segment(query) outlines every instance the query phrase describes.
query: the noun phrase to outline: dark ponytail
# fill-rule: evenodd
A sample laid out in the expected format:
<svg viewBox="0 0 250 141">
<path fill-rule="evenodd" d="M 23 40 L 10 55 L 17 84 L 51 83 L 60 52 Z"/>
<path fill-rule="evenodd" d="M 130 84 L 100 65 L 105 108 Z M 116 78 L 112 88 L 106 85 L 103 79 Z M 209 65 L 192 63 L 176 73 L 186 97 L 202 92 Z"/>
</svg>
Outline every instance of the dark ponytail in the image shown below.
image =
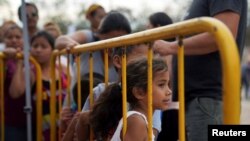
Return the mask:
<svg viewBox="0 0 250 141">
<path fill-rule="evenodd" d="M 114 83 L 116 84 L 109 85 L 94 104 L 93 109 L 90 114 L 90 119 L 91 127 L 93 130 L 95 134 L 96 139 L 99 140 L 106 140 L 111 131 L 116 130 L 113 128 L 116 128 L 122 116 L 122 96 L 121 87 L 118 83 Z"/>
</svg>

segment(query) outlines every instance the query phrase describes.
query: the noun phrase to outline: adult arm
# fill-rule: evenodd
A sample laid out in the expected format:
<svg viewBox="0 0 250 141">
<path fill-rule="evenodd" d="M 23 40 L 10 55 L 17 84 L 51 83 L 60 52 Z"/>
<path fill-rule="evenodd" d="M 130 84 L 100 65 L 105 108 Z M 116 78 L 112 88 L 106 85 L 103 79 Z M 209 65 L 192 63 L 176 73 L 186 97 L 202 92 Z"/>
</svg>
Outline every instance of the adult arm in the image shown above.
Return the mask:
<svg viewBox="0 0 250 141">
<path fill-rule="evenodd" d="M 58 37 L 55 42 L 55 48 L 60 50 L 63 49 L 67 48 L 71 48 L 77 45 L 82 44 L 87 42 L 87 37 L 82 31 L 78 31 L 76 32 L 71 35 L 63 35 Z"/>
<path fill-rule="evenodd" d="M 13 75 L 9 89 L 10 96 L 13 98 L 18 98 L 24 94 L 26 86 L 24 82 L 25 82 L 25 70 L 23 66 L 24 61 L 20 59 L 18 59 L 16 63 L 16 69 Z M 3 51 L 7 57 L 8 58 L 14 58 L 19 51 L 20 53 L 20 49 L 15 49 L 10 47 L 8 48 L 7 48 Z M 33 72 L 31 69 L 30 73 L 31 85 L 33 85 L 35 81 L 35 77 Z"/>
<path fill-rule="evenodd" d="M 190 37 L 183 40 L 185 50 L 185 54 L 188 55 L 199 55 L 206 54 L 214 52 L 218 50 L 215 40 L 211 34 L 207 33 L 203 33 L 195 36 Z M 232 34 L 234 38 L 236 38 L 238 30 L 239 20 L 240 20 L 240 16 L 238 13 L 231 11 L 228 10 L 214 15 L 214 19 L 215 18 L 221 21 L 228 27 Z M 155 42 L 154 46 L 154 50 L 157 52 L 158 52 L 163 55 L 176 54 L 177 54 L 178 46 L 178 41 L 172 42 L 167 42 L 160 40 L 159 40 Z"/>
</svg>

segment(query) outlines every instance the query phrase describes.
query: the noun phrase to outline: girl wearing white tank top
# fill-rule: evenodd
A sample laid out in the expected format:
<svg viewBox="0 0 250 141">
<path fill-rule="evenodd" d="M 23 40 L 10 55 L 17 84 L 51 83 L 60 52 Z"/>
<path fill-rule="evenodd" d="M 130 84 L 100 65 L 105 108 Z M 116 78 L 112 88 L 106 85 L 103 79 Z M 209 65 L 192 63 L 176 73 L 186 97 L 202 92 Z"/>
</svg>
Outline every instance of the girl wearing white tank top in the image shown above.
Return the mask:
<svg viewBox="0 0 250 141">
<path fill-rule="evenodd" d="M 127 101 L 130 106 L 129 112 L 127 114 L 127 127 L 126 132 L 124 138 L 122 135 L 122 129 L 123 125 L 122 118 L 122 92 L 120 84 L 116 83 L 108 86 L 104 92 L 95 103 L 93 108 L 90 113 L 90 120 L 91 126 L 94 132 L 95 140 L 110 141 L 153 141 L 154 139 L 154 135 L 152 140 L 148 139 L 148 128 L 147 113 L 147 102 L 148 104 L 147 95 L 147 62 L 148 64 L 147 58 L 139 58 L 127 64 Z M 153 110 L 157 109 L 162 110 L 167 110 L 172 92 L 169 87 L 169 74 L 167 70 L 167 65 L 163 59 L 159 58 L 153 58 L 153 81 L 152 85 L 153 91 L 153 102 L 152 106 Z"/>
</svg>

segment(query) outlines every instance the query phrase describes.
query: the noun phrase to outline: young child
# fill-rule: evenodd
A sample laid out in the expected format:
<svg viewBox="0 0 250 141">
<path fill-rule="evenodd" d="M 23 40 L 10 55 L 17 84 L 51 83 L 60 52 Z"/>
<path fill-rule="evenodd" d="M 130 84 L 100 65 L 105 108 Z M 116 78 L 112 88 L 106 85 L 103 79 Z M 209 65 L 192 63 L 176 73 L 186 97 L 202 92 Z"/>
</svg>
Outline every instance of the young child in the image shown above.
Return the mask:
<svg viewBox="0 0 250 141">
<path fill-rule="evenodd" d="M 43 102 L 42 100 L 43 108 L 43 137 L 44 141 L 49 141 L 50 133 L 50 95 L 51 97 L 50 90 L 50 81 L 51 77 L 50 74 L 50 70 L 53 68 L 50 68 L 50 60 L 54 47 L 54 39 L 48 32 L 44 31 L 41 31 L 37 33 L 31 38 L 31 54 L 37 61 L 40 64 L 42 72 L 42 82 L 43 88 L 42 86 L 43 91 L 42 94 Z M 66 74 L 66 68 L 62 67 L 62 72 L 63 73 L 59 74 L 59 66 L 56 66 L 55 70 L 56 76 L 56 102 L 57 110 L 59 106 L 59 100 L 60 96 L 61 94 L 62 100 L 64 100 L 66 95 L 67 95 L 67 90 L 68 80 Z M 59 78 L 61 78 L 61 82 L 62 90 L 60 94 L 59 92 Z M 33 101 L 35 104 L 36 100 L 36 95 L 38 94 L 34 94 L 33 97 Z M 34 91 L 36 85 L 33 85 L 32 89 L 32 93 L 36 93 Z M 58 114 L 59 110 L 55 113 Z"/>
<path fill-rule="evenodd" d="M 147 81 L 148 83 L 147 74 L 147 58 L 141 58 L 129 63 L 127 67 L 127 100 L 130 106 L 127 116 L 127 131 L 124 140 L 147 140 L 148 137 L 147 132 L 147 102 L 148 104 L 147 95 Z M 103 140 L 120 141 L 122 137 L 121 135 L 122 127 L 122 93 L 120 83 L 115 83 L 108 86 L 104 92 L 95 103 L 93 109 L 90 113 L 90 120 L 91 126 L 94 132 L 95 138 L 98 140 Z M 164 60 L 158 58 L 154 58 L 153 61 L 153 110 L 159 109 L 162 110 L 166 110 L 170 101 L 170 97 L 172 92 L 169 88 L 169 74 L 167 70 L 167 65 Z M 115 131 L 115 127 L 117 127 Z"/>
</svg>

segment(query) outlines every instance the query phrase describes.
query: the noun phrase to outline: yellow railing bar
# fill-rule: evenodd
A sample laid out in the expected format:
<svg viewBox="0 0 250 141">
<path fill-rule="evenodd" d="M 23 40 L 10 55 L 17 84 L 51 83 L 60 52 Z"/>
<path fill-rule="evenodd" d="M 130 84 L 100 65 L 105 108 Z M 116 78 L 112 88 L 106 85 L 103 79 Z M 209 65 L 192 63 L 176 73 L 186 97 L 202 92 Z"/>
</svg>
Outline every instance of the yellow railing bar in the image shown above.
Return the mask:
<svg viewBox="0 0 250 141">
<path fill-rule="evenodd" d="M 81 97 L 81 79 L 80 75 L 81 77 L 80 73 L 81 75 L 80 68 L 80 55 L 78 54 L 76 58 L 77 72 L 77 77 L 78 75 L 77 80 L 77 98 L 78 102 L 77 100 L 77 106 L 78 112 L 80 112 L 82 107 L 80 106 L 82 105 L 81 102 L 82 104 Z"/>
<path fill-rule="evenodd" d="M 59 103 L 58 101 L 59 104 L 59 108 L 58 106 L 59 110 L 58 108 L 59 113 L 62 111 L 62 79 L 60 76 L 58 79 L 58 88 L 59 94 L 58 92 L 59 96 L 58 94 L 59 99 Z M 62 74 L 62 67 L 61 60 L 61 56 L 58 56 L 58 73 L 61 74 Z M 58 139 L 61 140 L 62 135 L 62 131 L 60 125 L 59 128 Z M 59 114 L 59 118 L 60 120 L 61 118 L 61 114 Z"/>
<path fill-rule="evenodd" d="M 70 67 L 70 55 L 68 52 L 67 57 L 67 96 L 68 94 L 67 99 L 67 106 L 70 107 L 71 105 L 71 88 L 70 90 L 71 86 L 71 82 Z"/>
<path fill-rule="evenodd" d="M 94 100 L 93 95 L 94 97 L 93 92 L 93 56 L 92 51 L 89 55 L 89 77 L 90 85 L 89 83 L 90 95 L 90 107 L 92 107 L 94 103 Z"/>
<path fill-rule="evenodd" d="M 76 46 L 75 48 L 71 49 L 71 53 L 76 53 L 101 50 L 105 48 L 113 48 L 115 47 L 132 45 L 140 43 L 147 41 L 153 41 L 159 39 L 167 39 L 179 36 L 183 36 L 190 35 L 196 33 L 208 32 L 214 35 L 215 39 L 217 43 L 221 58 L 222 63 L 223 81 L 223 118 L 225 124 L 238 124 L 240 120 L 240 65 L 239 56 L 235 41 L 231 33 L 225 25 L 220 21 L 213 18 L 206 17 L 202 17 L 181 22 L 173 24 L 136 33 L 129 35 L 91 43 Z M 53 55 L 54 56 L 67 53 L 66 49 L 59 52 L 54 50 Z M 54 125 L 56 122 L 51 121 Z M 53 124 L 52 128 L 56 128 Z M 55 130 L 56 129 L 52 129 L 51 132 Z"/>
<path fill-rule="evenodd" d="M 42 140 L 42 132 L 43 128 L 42 123 L 43 122 L 42 115 L 42 108 L 43 110 L 42 103 L 42 73 L 41 69 L 40 64 L 38 64 L 36 60 L 32 57 L 29 58 L 31 59 L 29 59 L 35 67 L 36 69 L 36 93 L 37 97 L 36 106 L 37 114 L 36 112 L 37 120 L 37 129 L 36 133 L 37 135 L 37 139 L 35 140 L 40 141 Z"/>
<path fill-rule="evenodd" d="M 40 65 L 31 55 L 29 59 L 31 63 L 35 66 L 36 72 L 36 97 L 37 95 L 36 108 L 37 112 L 36 114 L 37 118 L 36 116 L 37 124 L 36 122 L 37 126 L 37 130 L 36 132 L 37 136 L 37 139 L 35 140 L 40 141 L 41 141 L 43 137 L 42 136 L 42 132 L 43 128 L 42 123 L 43 123 L 42 114 L 42 108 L 43 110 L 42 103 L 42 73 Z M 23 59 L 23 55 L 18 53 L 17 56 L 19 59 Z"/>
<path fill-rule="evenodd" d="M 109 86 L 108 85 L 109 77 L 109 71 L 108 73 L 109 67 L 109 62 L 108 64 L 109 56 L 108 55 L 109 51 L 110 50 L 106 49 L 104 51 L 104 66 L 105 64 L 104 68 L 104 72 L 105 76 L 104 74 L 105 79 L 104 77 L 105 87 Z"/>
<path fill-rule="evenodd" d="M 123 126 L 122 133 L 123 141 L 126 133 L 127 127 L 127 77 L 126 73 L 127 73 L 126 67 L 127 69 L 126 56 L 126 49 L 125 47 L 121 50 L 123 50 L 122 53 L 122 80 L 121 78 L 122 84 L 121 82 L 122 88 L 122 104 L 123 120 Z"/>
<path fill-rule="evenodd" d="M 56 82 L 55 78 L 56 80 L 55 66 L 56 56 L 52 54 L 50 61 L 51 75 L 50 73 L 51 78 L 50 89 L 51 93 L 50 100 L 50 118 L 51 122 L 50 120 L 51 125 L 50 134 L 50 140 L 52 141 L 56 141 L 56 94 L 55 96 L 56 90 Z M 56 52 L 57 52 L 57 50 L 53 51 Z"/>
<path fill-rule="evenodd" d="M 4 62 L 2 57 L 0 57 L 0 108 L 1 114 L 0 112 L 1 118 L 0 116 L 1 122 L 0 120 L 1 126 L 1 131 L 0 138 L 1 136 L 1 141 L 4 141 L 5 137 L 5 126 L 4 119 L 5 121 L 4 116 Z M 2 54 L 1 51 L 0 53 Z"/>
<path fill-rule="evenodd" d="M 59 82 L 58 86 L 59 96 L 59 112 L 61 112 L 62 108 L 62 81 L 61 77 L 58 78 L 58 84 Z M 58 66 L 59 64 L 58 69 L 58 73 L 61 74 L 62 74 L 62 67 L 61 60 L 61 56 L 58 56 L 58 62 L 59 60 L 58 64 L 59 62 Z M 60 119 L 60 115 L 59 113 L 59 117 Z"/>
<path fill-rule="evenodd" d="M 179 133 L 179 138 L 181 141 L 185 141 L 185 106 L 184 89 L 184 71 L 184 50 L 183 41 L 182 37 L 179 37 L 178 42 L 179 45 L 178 50 L 178 88 L 179 106 L 179 121 L 178 119 L 179 125 L 179 129 L 178 127 Z"/>
<path fill-rule="evenodd" d="M 90 107 L 91 109 L 94 103 L 93 87 L 93 54 L 91 51 L 89 54 L 89 83 L 90 81 L 89 87 L 90 95 L 89 93 L 90 99 Z M 90 130 L 90 141 L 93 141 L 93 138 L 94 136 L 92 128 Z"/>
<path fill-rule="evenodd" d="M 148 138 L 149 136 L 148 140 L 151 141 L 152 141 L 152 135 L 153 133 L 152 128 L 153 130 L 152 122 L 152 118 L 153 112 L 152 108 L 153 108 L 152 98 L 153 92 L 152 88 L 153 84 L 152 85 L 153 75 L 152 66 L 153 50 L 151 44 L 148 49 L 148 83 L 147 87 L 148 91 L 148 117 L 147 115 L 148 121 Z"/>
<path fill-rule="evenodd" d="M 36 133 L 37 135 L 37 141 L 41 141 L 42 139 L 42 73 L 40 65 L 39 65 L 35 59 L 31 56 L 29 59 L 30 62 L 34 65 L 36 72 L 36 94 L 37 98 L 36 105 L 36 111 L 37 129 Z M 3 53 L 1 51 L 0 54 L 0 61 L 1 65 L 3 65 L 3 62 L 2 62 L 5 57 Z M 19 53 L 16 55 L 18 59 L 23 59 L 23 55 Z M 4 98 L 3 100 L 4 96 L 2 94 L 1 102 L 2 103 L 1 108 L 3 105 L 3 110 L 4 108 Z M 3 126 L 2 131 L 0 132 L 4 133 L 4 123 Z M 0 137 L 4 139 L 4 135 Z M 1 89 L 2 92 L 5 89 Z M 2 80 L 4 77 L 1 76 Z M 0 75 L 3 75 L 3 72 L 1 72 L 2 74 Z M 4 80 L 0 81 L 3 82 Z M 0 67 L 2 68 L 4 67 Z"/>
</svg>

